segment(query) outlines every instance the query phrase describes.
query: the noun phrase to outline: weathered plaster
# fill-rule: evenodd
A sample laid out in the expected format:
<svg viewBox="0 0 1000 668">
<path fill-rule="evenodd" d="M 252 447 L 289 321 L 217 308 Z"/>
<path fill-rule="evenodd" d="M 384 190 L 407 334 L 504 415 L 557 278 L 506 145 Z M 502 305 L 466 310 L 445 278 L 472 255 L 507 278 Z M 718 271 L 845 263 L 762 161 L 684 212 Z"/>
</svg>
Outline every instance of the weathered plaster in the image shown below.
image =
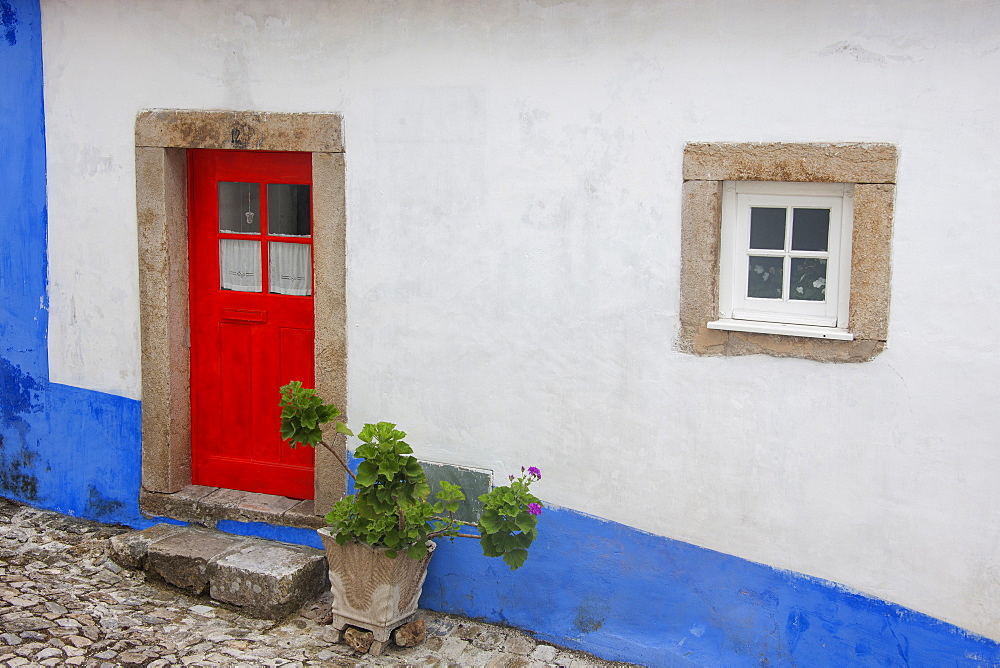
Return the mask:
<svg viewBox="0 0 1000 668">
<path fill-rule="evenodd" d="M 896 186 L 890 183 L 878 184 L 855 184 L 854 194 L 855 204 L 852 255 L 850 330 L 855 333 L 856 338 L 883 342 L 887 340 L 889 331 L 888 323 L 892 260 L 891 250 Z"/>
<path fill-rule="evenodd" d="M 685 146 L 683 176 L 685 180 L 785 181 L 802 182 L 870 183 L 895 183 L 897 167 L 897 153 L 894 145 L 882 143 L 690 143 Z"/>
<path fill-rule="evenodd" d="M 316 220 L 317 232 L 314 242 L 314 309 L 316 314 L 315 335 L 315 377 L 318 394 L 347 413 L 347 356 L 346 267 L 345 251 L 346 237 L 346 213 L 344 183 L 345 166 L 343 153 L 317 153 L 313 154 L 314 213 Z M 344 493 L 345 474 L 339 462 L 325 449 L 316 448 L 315 464 L 317 481 L 315 501 L 317 514 L 325 514 Z M 336 432 L 331 424 L 324 428 L 325 439 L 345 455 L 345 437 Z"/>
<path fill-rule="evenodd" d="M 676 345 L 680 351 L 697 354 L 730 356 L 766 354 L 778 357 L 795 357 L 827 362 L 861 362 L 870 360 L 883 351 L 887 337 L 891 272 L 891 242 L 897 151 L 894 145 L 879 143 L 698 143 L 685 145 L 683 168 L 684 179 L 681 224 L 680 327 Z M 845 341 L 707 329 L 706 324 L 718 317 L 718 288 L 721 217 L 721 187 L 724 180 L 795 181 L 855 183 L 849 327 L 855 340 Z"/>
<path fill-rule="evenodd" d="M 188 339 L 189 328 L 187 208 L 186 203 L 186 156 L 184 150 L 153 147 L 136 147 L 137 218 L 139 231 L 140 322 L 142 339 L 143 441 L 143 487 L 157 491 L 172 491 L 191 483 L 190 431 L 190 375 Z"/>
<path fill-rule="evenodd" d="M 227 149 L 329 153 L 340 153 L 344 150 L 339 120 L 331 123 L 332 115 L 316 113 L 278 113 L 251 111 L 156 110 L 140 112 L 136 120 L 136 146 L 167 147 L 190 149 Z"/>
<path fill-rule="evenodd" d="M 315 352 L 317 389 L 344 410 L 346 406 L 346 347 L 344 162 L 342 154 L 325 151 L 340 148 L 340 116 L 329 114 L 276 114 L 218 111 L 142 111 L 136 119 L 136 194 L 139 235 L 139 266 L 143 401 L 143 488 L 150 492 L 173 493 L 191 483 L 190 372 L 187 259 L 186 148 L 293 150 L 313 152 L 314 198 L 313 214 L 316 271 L 314 303 L 316 325 Z M 323 514 L 344 493 L 344 476 L 331 454 L 318 450 L 315 471 L 316 513 Z M 343 438 L 332 441 L 344 454 Z M 233 143 L 235 137 L 247 137 L 245 144 Z"/>
</svg>

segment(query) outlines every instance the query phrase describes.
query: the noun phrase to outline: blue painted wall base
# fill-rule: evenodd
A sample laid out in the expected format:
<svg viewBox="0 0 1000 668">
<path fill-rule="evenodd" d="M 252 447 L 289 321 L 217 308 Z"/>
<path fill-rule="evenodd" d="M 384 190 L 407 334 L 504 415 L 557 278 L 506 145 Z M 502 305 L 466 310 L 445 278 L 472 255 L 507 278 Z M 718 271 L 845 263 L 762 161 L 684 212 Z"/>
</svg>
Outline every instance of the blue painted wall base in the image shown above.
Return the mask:
<svg viewBox="0 0 1000 668">
<path fill-rule="evenodd" d="M 484 560 L 475 541 L 459 539 L 441 544 L 435 553 L 421 599 L 422 607 L 486 619 L 536 631 L 539 638 L 607 658 L 656 666 L 885 666 L 1000 665 L 1000 644 L 903 607 L 868 597 L 833 583 L 777 569 L 564 509 L 547 508 L 539 519 L 539 535 L 524 566 L 512 574 L 500 560 Z"/>
</svg>

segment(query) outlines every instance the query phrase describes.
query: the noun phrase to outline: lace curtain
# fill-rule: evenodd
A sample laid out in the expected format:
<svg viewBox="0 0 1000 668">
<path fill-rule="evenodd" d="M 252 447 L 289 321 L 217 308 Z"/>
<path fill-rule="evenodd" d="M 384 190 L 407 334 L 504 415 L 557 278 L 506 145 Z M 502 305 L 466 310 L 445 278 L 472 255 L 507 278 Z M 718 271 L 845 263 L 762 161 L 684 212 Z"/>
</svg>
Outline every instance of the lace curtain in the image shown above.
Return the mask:
<svg viewBox="0 0 1000 668">
<path fill-rule="evenodd" d="M 290 295 L 311 295 L 311 245 L 305 244 L 270 242 L 269 247 L 269 289 L 271 293 Z"/>
<path fill-rule="evenodd" d="M 220 271 L 221 287 L 225 289 L 248 292 L 261 292 L 261 270 L 260 247 L 259 242 L 233 239 L 220 239 Z"/>
</svg>

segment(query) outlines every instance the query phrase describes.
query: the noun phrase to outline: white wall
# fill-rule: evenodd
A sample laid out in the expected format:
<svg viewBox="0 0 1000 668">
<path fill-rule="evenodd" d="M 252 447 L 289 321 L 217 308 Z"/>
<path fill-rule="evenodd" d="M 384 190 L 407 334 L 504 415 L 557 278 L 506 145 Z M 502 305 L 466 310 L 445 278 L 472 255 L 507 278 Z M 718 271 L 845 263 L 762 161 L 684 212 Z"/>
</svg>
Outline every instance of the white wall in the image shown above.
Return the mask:
<svg viewBox="0 0 1000 668">
<path fill-rule="evenodd" d="M 133 121 L 147 107 L 343 112 L 348 165 L 349 381 L 351 422 L 391 419 L 408 432 L 419 454 L 429 459 L 505 470 L 538 464 L 546 475 L 538 492 L 554 503 L 768 564 L 828 578 L 1000 639 L 1000 448 L 997 274 L 1000 198 L 1000 87 L 1000 6 L 993 2 L 648 1 L 536 2 L 252 2 L 43 0 L 49 178 L 50 362 L 53 381 L 139 397 Z M 869 364 L 837 365 L 762 357 L 711 359 L 677 353 L 681 163 L 685 141 L 893 141 L 900 149 L 889 349 Z"/>
</svg>

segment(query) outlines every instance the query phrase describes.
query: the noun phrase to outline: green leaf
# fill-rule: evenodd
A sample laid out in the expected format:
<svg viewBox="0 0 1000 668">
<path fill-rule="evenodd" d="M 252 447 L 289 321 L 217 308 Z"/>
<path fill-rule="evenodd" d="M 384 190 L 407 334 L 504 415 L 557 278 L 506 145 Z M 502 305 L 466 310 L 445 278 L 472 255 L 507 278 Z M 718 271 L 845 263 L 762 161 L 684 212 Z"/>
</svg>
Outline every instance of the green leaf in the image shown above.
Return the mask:
<svg viewBox="0 0 1000 668">
<path fill-rule="evenodd" d="M 427 546 L 422 542 L 410 546 L 407 551 L 407 556 L 412 559 L 421 559 L 427 554 Z"/>
<path fill-rule="evenodd" d="M 528 556 L 527 550 L 523 549 L 518 549 L 505 553 L 503 557 L 504 562 L 509 566 L 512 571 L 517 569 L 524 564 Z"/>
<path fill-rule="evenodd" d="M 349 429 L 345 423 L 341 422 L 337 422 L 335 426 L 335 430 L 339 433 L 343 434 L 347 436 L 354 436 L 353 431 Z"/>
<path fill-rule="evenodd" d="M 490 510 L 486 510 L 482 515 L 479 522 L 480 530 L 485 533 L 494 533 L 499 530 L 500 525 L 496 511 Z"/>
<path fill-rule="evenodd" d="M 364 461 L 359 465 L 357 475 L 355 481 L 357 485 L 370 486 L 376 482 L 377 478 L 377 468 L 369 461 Z"/>
<path fill-rule="evenodd" d="M 516 522 L 518 529 L 523 532 L 529 532 L 537 525 L 537 518 L 529 513 L 522 513 L 517 517 Z"/>
</svg>

